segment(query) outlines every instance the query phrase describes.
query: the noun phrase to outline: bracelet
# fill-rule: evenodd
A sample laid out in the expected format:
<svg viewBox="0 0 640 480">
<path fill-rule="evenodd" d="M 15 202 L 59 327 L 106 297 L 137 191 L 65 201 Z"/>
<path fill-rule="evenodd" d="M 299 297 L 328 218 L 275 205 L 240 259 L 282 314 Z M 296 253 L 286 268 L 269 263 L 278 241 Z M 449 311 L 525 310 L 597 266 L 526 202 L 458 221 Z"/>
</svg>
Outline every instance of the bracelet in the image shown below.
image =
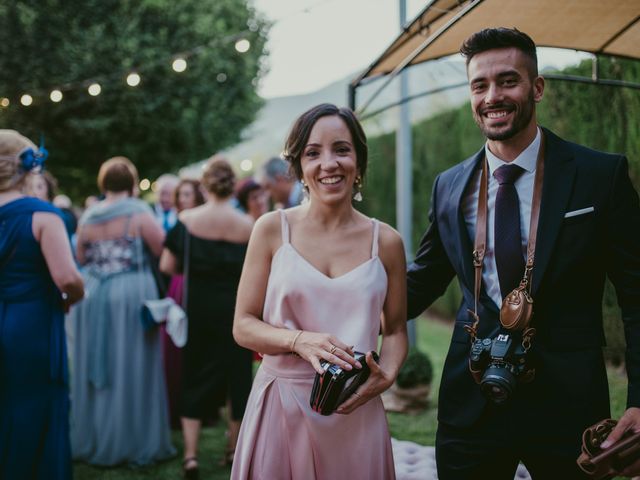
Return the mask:
<svg viewBox="0 0 640 480">
<path fill-rule="evenodd" d="M 298 338 L 303 332 L 303 330 L 298 330 L 291 343 L 290 352 L 294 354 L 296 354 L 295 349 L 295 344 L 298 339 Z"/>
</svg>

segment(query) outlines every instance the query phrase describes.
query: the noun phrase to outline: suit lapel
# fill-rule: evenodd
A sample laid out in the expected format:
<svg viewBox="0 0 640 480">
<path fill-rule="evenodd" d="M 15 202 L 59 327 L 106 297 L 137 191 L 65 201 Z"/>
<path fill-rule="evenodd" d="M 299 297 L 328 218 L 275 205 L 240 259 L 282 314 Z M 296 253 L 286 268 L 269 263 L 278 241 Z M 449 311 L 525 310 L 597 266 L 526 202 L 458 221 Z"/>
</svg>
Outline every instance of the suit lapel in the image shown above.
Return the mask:
<svg viewBox="0 0 640 480">
<path fill-rule="evenodd" d="M 472 178 L 478 164 L 484 157 L 484 146 L 477 154 L 462 163 L 462 167 L 454 179 L 451 197 L 451 204 L 450 213 L 453 217 L 450 222 L 451 225 L 457 225 L 458 232 L 456 236 L 457 248 L 459 252 L 458 261 L 458 271 L 463 273 L 463 281 L 471 291 L 473 291 L 474 279 L 473 261 L 472 254 L 474 246 L 469 236 L 462 209 L 462 201 L 468 185 Z"/>
<path fill-rule="evenodd" d="M 561 139 L 546 129 L 543 129 L 545 136 L 545 165 L 542 194 L 533 272 L 532 273 L 532 293 L 535 299 L 535 294 L 539 288 L 553 251 L 553 248 L 561 227 L 568 202 L 571 194 L 576 168 L 572 153 L 568 150 Z"/>
</svg>

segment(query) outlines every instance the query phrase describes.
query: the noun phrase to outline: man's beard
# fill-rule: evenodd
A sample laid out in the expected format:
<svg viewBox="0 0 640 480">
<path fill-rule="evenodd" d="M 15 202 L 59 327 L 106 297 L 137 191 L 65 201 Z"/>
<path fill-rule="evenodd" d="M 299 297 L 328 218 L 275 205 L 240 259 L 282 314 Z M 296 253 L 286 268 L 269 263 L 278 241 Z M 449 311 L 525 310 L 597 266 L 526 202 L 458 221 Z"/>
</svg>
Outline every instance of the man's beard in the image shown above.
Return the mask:
<svg viewBox="0 0 640 480">
<path fill-rule="evenodd" d="M 495 141 L 503 141 L 511 138 L 526 128 L 532 118 L 535 104 L 533 96 L 533 91 L 531 91 L 526 101 L 521 105 L 522 109 L 516 112 L 515 117 L 510 127 L 505 130 L 500 130 L 495 127 L 489 127 L 484 124 L 482 114 L 475 112 L 474 119 L 483 134 L 487 139 Z M 492 108 L 497 109 L 501 107 L 511 107 L 513 104 L 508 103 L 496 105 Z"/>
</svg>

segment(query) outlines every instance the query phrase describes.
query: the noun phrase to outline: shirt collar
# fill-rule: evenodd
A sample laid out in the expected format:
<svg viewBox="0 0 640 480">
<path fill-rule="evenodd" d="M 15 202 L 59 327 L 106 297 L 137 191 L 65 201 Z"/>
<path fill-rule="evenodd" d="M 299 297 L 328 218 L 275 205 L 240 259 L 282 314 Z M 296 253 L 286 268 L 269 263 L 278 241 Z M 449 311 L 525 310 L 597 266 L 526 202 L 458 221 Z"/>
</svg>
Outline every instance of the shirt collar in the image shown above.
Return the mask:
<svg viewBox="0 0 640 480">
<path fill-rule="evenodd" d="M 532 142 L 524 149 L 516 159 L 509 163 L 517 165 L 530 173 L 535 172 L 538 153 L 541 142 L 541 132 L 538 126 L 536 136 Z M 489 169 L 489 176 L 491 176 L 495 170 L 506 163 L 507 163 L 496 156 L 488 149 L 488 141 L 485 145 L 485 153 L 487 158 Z"/>
</svg>

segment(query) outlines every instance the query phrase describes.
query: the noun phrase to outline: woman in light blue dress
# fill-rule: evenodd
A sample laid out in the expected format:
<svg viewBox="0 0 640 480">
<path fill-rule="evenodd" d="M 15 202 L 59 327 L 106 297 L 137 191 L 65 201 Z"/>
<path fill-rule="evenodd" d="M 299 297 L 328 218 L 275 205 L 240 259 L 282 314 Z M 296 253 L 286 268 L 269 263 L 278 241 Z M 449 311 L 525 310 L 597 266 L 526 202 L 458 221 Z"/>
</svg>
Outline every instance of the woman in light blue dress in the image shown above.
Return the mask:
<svg viewBox="0 0 640 480">
<path fill-rule="evenodd" d="M 161 341 L 158 328 L 146 330 L 140 320 L 143 301 L 159 298 L 147 252 L 157 255 L 161 251 L 164 234 L 153 218 L 150 206 L 131 196 L 137 184 L 137 173 L 132 163 L 124 157 L 115 157 L 102 164 L 98 178 L 98 183 L 106 198 L 88 210 L 81 219 L 78 236 L 77 256 L 82 268 L 88 297 L 72 309 L 69 320 L 72 348 L 72 393 L 71 438 L 73 458 L 90 464 L 107 466 L 120 464 L 146 465 L 172 457 L 176 450 L 171 446 L 165 382 L 162 369 Z"/>
</svg>

